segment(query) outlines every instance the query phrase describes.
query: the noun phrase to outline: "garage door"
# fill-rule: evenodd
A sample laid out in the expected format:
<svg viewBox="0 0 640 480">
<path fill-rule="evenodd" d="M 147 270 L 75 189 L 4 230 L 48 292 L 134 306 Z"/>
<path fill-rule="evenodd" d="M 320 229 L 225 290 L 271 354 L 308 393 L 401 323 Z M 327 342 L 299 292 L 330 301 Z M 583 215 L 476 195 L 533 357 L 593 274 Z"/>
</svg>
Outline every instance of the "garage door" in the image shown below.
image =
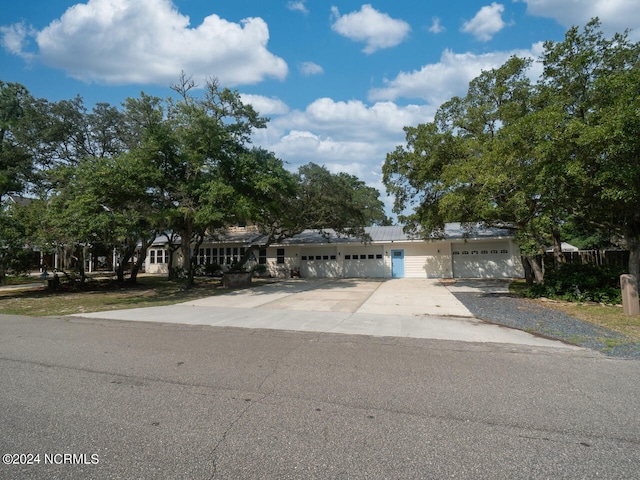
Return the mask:
<svg viewBox="0 0 640 480">
<path fill-rule="evenodd" d="M 300 272 L 302 277 L 340 277 L 341 273 L 337 259 L 337 253 L 335 247 L 324 248 L 320 247 L 306 249 L 301 258 Z"/>
<path fill-rule="evenodd" d="M 456 244 L 452 244 L 453 272 L 454 278 L 508 278 L 514 276 L 513 261 L 506 244 L 498 245 L 494 243 L 464 243 Z"/>
<path fill-rule="evenodd" d="M 345 249 L 343 263 L 345 278 L 382 278 L 384 275 L 384 266 L 383 251 L 382 247 L 363 247 L 359 248 L 353 248 Z"/>
</svg>

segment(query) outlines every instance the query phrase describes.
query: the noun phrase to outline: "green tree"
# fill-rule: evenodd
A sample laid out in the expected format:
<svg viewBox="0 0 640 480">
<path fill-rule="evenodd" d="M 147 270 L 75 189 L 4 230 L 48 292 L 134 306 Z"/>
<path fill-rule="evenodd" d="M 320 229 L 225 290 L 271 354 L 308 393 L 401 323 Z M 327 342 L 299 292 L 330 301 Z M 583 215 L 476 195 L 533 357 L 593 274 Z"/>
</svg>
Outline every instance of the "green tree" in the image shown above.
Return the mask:
<svg viewBox="0 0 640 480">
<path fill-rule="evenodd" d="M 176 85 L 172 87 L 179 95 L 178 99 L 165 102 L 166 106 L 151 97 L 143 97 L 140 102 L 128 102 L 129 118 L 137 118 L 142 131 L 141 140 L 134 153 L 142 158 L 148 167 L 158 172 L 158 182 L 152 190 L 167 229 L 179 233 L 186 277 L 188 287 L 193 284 L 198 249 L 209 232 L 229 226 L 237 220 L 242 206 L 227 175 L 246 151 L 253 129 L 265 127 L 267 119 L 259 116 L 251 106 L 242 104 L 238 93 L 225 88 L 220 88 L 216 79 L 209 80 L 204 88 L 204 92 L 199 98 L 193 95 L 194 83 L 183 74 Z"/>
<path fill-rule="evenodd" d="M 442 236 L 445 222 L 459 221 L 470 227 L 477 222 L 515 230 L 526 259 L 525 268 L 534 274 L 537 281 L 542 282 L 543 272 L 538 255 L 545 243 L 550 224 L 553 205 L 542 195 L 546 188 L 543 172 L 545 165 L 538 152 L 531 149 L 530 136 L 536 134 L 527 123 L 533 108 L 533 88 L 526 75 L 531 61 L 513 57 L 500 68 L 484 72 L 470 83 L 467 96 L 455 97 L 440 107 L 433 122 L 412 127 L 405 127 L 407 144 L 388 154 L 383 169 L 383 180 L 389 193 L 395 196 L 394 210 L 409 229 L 428 238 Z"/>
<path fill-rule="evenodd" d="M 334 174 L 324 167 L 312 163 L 300 167 L 296 176 L 298 188 L 297 195 L 298 207 L 301 217 L 299 223 L 305 227 L 322 231 L 330 228 L 342 235 L 347 235 L 365 238 L 364 227 L 372 225 L 383 225 L 391 223 L 384 212 L 384 204 L 379 198 L 379 192 L 354 176 L 343 172 Z"/>
<path fill-rule="evenodd" d="M 14 83 L 5 83 L 0 80 L 0 203 L 7 194 L 24 192 L 30 180 L 33 169 L 33 159 L 25 142 L 27 126 L 26 118 L 35 100 L 22 85 Z"/>
<path fill-rule="evenodd" d="M 630 251 L 629 272 L 639 277 L 640 268 L 640 167 L 638 162 L 640 122 L 640 43 L 629 42 L 627 31 L 606 39 L 600 29 L 600 22 L 595 18 L 581 30 L 576 27 L 569 30 L 562 42 L 546 42 L 543 56 L 544 70 L 542 91 L 559 111 L 561 118 L 557 125 L 558 138 L 558 158 L 565 166 L 564 170 L 568 183 L 574 186 L 570 194 L 572 201 L 571 213 L 578 221 L 595 227 L 611 236 L 619 236 Z"/>
</svg>

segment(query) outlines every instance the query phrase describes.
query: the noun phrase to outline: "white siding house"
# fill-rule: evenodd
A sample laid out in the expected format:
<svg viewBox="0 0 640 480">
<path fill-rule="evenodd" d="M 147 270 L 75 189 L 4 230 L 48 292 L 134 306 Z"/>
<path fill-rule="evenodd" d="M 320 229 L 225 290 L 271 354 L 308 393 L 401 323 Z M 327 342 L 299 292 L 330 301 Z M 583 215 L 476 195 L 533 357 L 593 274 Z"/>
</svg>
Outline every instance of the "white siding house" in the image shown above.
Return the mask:
<svg viewBox="0 0 640 480">
<path fill-rule="evenodd" d="M 307 230 L 279 244 L 255 250 L 248 266 L 264 265 L 272 277 L 288 277 L 294 271 L 302 277 L 369 278 L 390 278 L 399 277 L 422 278 L 520 278 L 524 276 L 518 246 L 509 230 L 490 228 L 475 228 L 467 232 L 460 224 L 453 223 L 445 225 L 444 238 L 426 240 L 404 233 L 402 226 L 368 227 L 366 231 L 372 239 L 366 244 L 358 239 L 341 237 L 329 230 L 323 235 L 313 230 Z M 205 241 L 199 248 L 198 265 L 217 264 L 226 269 L 236 260 L 240 258 L 250 246 L 264 244 L 265 240 L 258 232 L 248 228 L 233 230 L 217 240 Z M 166 238 L 160 237 L 147 252 L 146 271 L 150 273 L 166 273 L 169 252 L 162 254 L 161 250 L 166 249 Z M 174 254 L 174 265 L 180 265 L 179 251 Z"/>
</svg>

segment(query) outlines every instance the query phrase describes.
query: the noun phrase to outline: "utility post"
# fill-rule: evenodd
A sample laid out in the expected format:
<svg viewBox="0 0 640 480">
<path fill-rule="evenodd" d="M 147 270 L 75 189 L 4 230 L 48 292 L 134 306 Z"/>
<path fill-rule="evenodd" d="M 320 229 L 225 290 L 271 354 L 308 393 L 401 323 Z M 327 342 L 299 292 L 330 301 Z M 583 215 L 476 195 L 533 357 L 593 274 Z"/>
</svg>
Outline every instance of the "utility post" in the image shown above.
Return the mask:
<svg viewBox="0 0 640 480">
<path fill-rule="evenodd" d="M 640 315 L 640 305 L 639 301 L 637 280 L 634 275 L 624 274 L 620 276 L 620 281 L 622 293 L 622 297 L 623 311 L 625 315 Z"/>
</svg>

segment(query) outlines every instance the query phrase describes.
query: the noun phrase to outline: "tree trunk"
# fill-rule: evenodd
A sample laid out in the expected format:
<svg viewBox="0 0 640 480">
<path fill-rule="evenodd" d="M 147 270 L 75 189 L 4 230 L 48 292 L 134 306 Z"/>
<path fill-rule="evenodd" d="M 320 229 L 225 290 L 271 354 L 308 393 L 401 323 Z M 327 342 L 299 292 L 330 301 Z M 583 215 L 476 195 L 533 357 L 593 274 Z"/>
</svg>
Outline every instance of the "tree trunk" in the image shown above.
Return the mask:
<svg viewBox="0 0 640 480">
<path fill-rule="evenodd" d="M 243 271 L 244 270 L 244 266 L 249 260 L 254 251 L 258 249 L 259 248 L 265 248 L 267 247 L 263 246 L 252 245 L 247 248 L 246 249 L 244 254 L 240 259 L 235 266 L 235 270 L 239 271 Z"/>
<path fill-rule="evenodd" d="M 521 256 L 521 263 L 522 263 L 525 275 L 525 279 L 527 286 L 531 287 L 532 286 L 534 282 L 533 271 L 530 263 L 527 257 L 523 256 Z"/>
<path fill-rule="evenodd" d="M 530 266 L 533 277 L 533 281 L 537 284 L 542 284 L 544 281 L 544 271 L 542 265 L 542 260 L 540 256 L 535 256 L 531 255 L 525 257 Z"/>
<path fill-rule="evenodd" d="M 640 236 L 634 235 L 633 236 L 628 233 L 626 236 L 626 242 L 630 253 L 629 258 L 628 269 L 630 274 L 635 276 L 636 278 L 640 280 Z"/>
<path fill-rule="evenodd" d="M 564 256 L 562 252 L 562 245 L 560 232 L 557 225 L 553 225 L 552 228 L 553 250 L 554 266 L 555 270 L 559 270 L 561 266 L 565 261 Z"/>
<path fill-rule="evenodd" d="M 128 249 L 123 252 L 120 263 L 117 267 L 116 271 L 117 277 L 117 282 L 124 283 L 124 276 L 125 268 L 129 261 L 133 253 L 129 247 Z"/>
<path fill-rule="evenodd" d="M 137 260 L 132 266 L 130 281 L 131 284 L 137 284 L 137 276 L 141 269 L 144 262 L 146 258 L 146 254 L 148 249 L 152 244 L 155 237 L 155 233 L 152 238 L 148 239 L 141 239 L 141 249 L 138 253 Z"/>
<path fill-rule="evenodd" d="M 86 247 L 82 245 L 81 250 L 81 254 L 79 260 L 79 266 L 80 284 L 84 284 L 86 280 L 86 272 L 85 268 L 86 262 Z"/>
</svg>

